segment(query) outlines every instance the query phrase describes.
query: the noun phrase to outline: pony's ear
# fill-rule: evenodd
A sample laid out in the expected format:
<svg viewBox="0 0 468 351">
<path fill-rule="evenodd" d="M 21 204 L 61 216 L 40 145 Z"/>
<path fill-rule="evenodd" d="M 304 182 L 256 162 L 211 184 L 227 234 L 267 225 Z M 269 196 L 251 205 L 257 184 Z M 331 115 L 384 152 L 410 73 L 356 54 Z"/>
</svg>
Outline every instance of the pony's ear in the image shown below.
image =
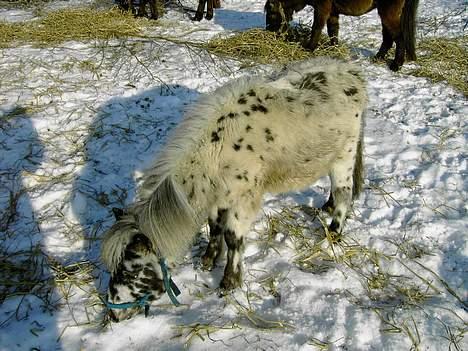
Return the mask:
<svg viewBox="0 0 468 351">
<path fill-rule="evenodd" d="M 122 220 L 117 221 L 106 233 L 103 238 L 101 245 L 101 258 L 111 273 L 115 271 L 123 258 L 125 250 L 132 241 L 133 237 L 139 234 L 139 231 L 133 216 L 124 216 Z"/>
<path fill-rule="evenodd" d="M 112 207 L 112 211 L 116 220 L 120 220 L 126 213 L 123 209 L 114 207 L 113 209 Z"/>
</svg>

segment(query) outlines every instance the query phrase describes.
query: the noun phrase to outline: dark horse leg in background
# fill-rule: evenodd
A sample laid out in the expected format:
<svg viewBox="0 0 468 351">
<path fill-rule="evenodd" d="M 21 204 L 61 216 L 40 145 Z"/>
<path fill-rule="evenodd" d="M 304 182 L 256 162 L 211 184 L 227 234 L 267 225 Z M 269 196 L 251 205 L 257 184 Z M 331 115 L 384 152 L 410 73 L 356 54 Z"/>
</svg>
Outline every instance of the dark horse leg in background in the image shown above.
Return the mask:
<svg viewBox="0 0 468 351">
<path fill-rule="evenodd" d="M 332 9 L 330 16 L 327 21 L 327 33 L 330 39 L 330 44 L 333 45 L 337 45 L 338 43 L 339 23 L 339 14 L 336 10 Z"/>
<path fill-rule="evenodd" d="M 328 21 L 331 15 L 332 9 L 332 1 L 319 1 L 314 7 L 314 17 L 311 36 L 306 46 L 309 50 L 313 51 L 317 48 L 321 33 L 325 25 Z M 332 26 L 332 30 L 336 39 L 337 44 L 338 26 Z"/>
<path fill-rule="evenodd" d="M 151 11 L 150 19 L 151 19 L 155 20 L 159 18 L 159 15 L 157 7 L 157 0 L 150 0 L 150 13 Z"/>
<path fill-rule="evenodd" d="M 191 20 L 200 21 L 202 20 L 205 6 L 206 3 L 207 5 L 207 11 L 205 17 L 207 20 L 211 20 L 213 17 L 214 12 L 213 8 L 220 8 L 221 6 L 221 1 L 219 0 L 199 0 L 198 6 L 195 15 Z"/>
<path fill-rule="evenodd" d="M 396 45 L 396 51 L 394 60 L 389 64 L 390 70 L 397 71 L 404 64 L 405 56 L 410 60 L 416 60 L 415 47 L 415 18 L 419 0 L 395 0 L 393 1 L 377 1 L 377 8 L 382 24 L 382 33 L 383 37 L 381 46 L 375 58 L 383 60 L 395 41 Z M 312 28 L 312 33 L 306 45 L 307 48 L 312 51 L 317 47 L 323 29 L 326 22 L 328 34 L 331 39 L 331 44 L 336 45 L 338 42 L 339 20 L 339 9 L 334 7 L 331 1 L 318 1 L 314 7 L 314 20 Z M 373 10 L 372 6 L 368 11 Z"/>
<path fill-rule="evenodd" d="M 416 12 L 418 4 L 418 0 L 405 0 L 388 3 L 380 1 L 377 5 L 378 12 L 382 23 L 382 33 L 383 39 L 382 44 L 375 58 L 383 60 L 395 41 L 396 47 L 394 60 L 390 63 L 389 68 L 393 71 L 398 71 L 405 61 L 405 53 L 408 60 L 416 60 L 415 47 L 415 22 Z"/>
</svg>

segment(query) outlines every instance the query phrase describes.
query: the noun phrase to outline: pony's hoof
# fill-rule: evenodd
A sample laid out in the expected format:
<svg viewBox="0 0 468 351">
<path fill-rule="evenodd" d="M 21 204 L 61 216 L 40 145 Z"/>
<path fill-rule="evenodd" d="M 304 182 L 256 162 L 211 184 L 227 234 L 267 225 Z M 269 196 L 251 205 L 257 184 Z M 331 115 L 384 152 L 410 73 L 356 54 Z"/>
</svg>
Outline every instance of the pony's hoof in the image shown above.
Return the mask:
<svg viewBox="0 0 468 351">
<path fill-rule="evenodd" d="M 201 266 L 202 270 L 207 271 L 212 271 L 215 265 L 214 258 L 204 255 L 201 259 Z"/>
<path fill-rule="evenodd" d="M 213 16 L 213 13 L 209 13 L 207 12 L 205 16 L 205 19 L 208 20 L 212 20 Z"/>
<path fill-rule="evenodd" d="M 227 276 L 225 275 L 222 280 L 220 284 L 220 289 L 221 291 L 230 292 L 235 289 L 241 287 L 242 283 L 241 275 L 240 273 L 238 274 L 234 274 Z"/>
<path fill-rule="evenodd" d="M 334 205 L 333 200 L 334 199 L 330 198 L 329 199 L 321 208 L 322 211 L 326 212 L 331 215 L 333 212 L 335 208 Z"/>
<path fill-rule="evenodd" d="M 333 230 L 331 224 L 328 228 L 329 239 L 334 243 L 338 243 L 342 241 L 342 234 L 338 232 L 335 230 Z"/>
</svg>

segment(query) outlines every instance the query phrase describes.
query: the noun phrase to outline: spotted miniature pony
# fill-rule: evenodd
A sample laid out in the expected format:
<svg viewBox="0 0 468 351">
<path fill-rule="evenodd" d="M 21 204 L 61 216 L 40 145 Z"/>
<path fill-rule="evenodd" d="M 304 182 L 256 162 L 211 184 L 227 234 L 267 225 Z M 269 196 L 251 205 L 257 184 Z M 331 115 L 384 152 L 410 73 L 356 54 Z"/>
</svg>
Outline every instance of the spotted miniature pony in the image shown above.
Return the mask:
<svg viewBox="0 0 468 351">
<path fill-rule="evenodd" d="M 266 17 L 266 29 L 271 31 L 286 32 L 294 12 L 300 11 L 307 5 L 311 5 L 314 9 L 314 19 L 311 34 L 304 46 L 313 51 L 317 46 L 323 29 L 326 23 L 331 44 L 335 46 L 338 42 L 339 15 L 360 16 L 376 8 L 381 19 L 383 40 L 380 48 L 375 58 L 382 61 L 395 41 L 396 45 L 395 59 L 390 63 L 390 70 L 397 71 L 404 64 L 405 56 L 410 60 L 416 60 L 415 46 L 416 14 L 419 0 L 292 0 L 267 0 L 265 5 Z"/>
<path fill-rule="evenodd" d="M 102 244 L 102 259 L 111 273 L 108 294 L 108 305 L 111 317 L 117 321 L 130 317 L 166 291 L 172 296 L 175 288 L 168 274 L 166 263 L 186 253 L 200 227 L 208 220 L 210 232 L 210 240 L 202 259 L 203 268 L 210 270 L 221 257 L 223 238 L 227 246 L 227 260 L 220 286 L 225 292 L 242 286 L 242 256 L 245 236 L 261 207 L 263 195 L 267 192 L 275 193 L 303 189 L 328 173 L 331 180 L 331 194 L 324 207 L 330 211 L 332 218 L 329 229 L 337 233 L 342 232 L 345 219 L 353 199 L 359 195 L 363 181 L 362 139 L 363 129 L 363 114 L 367 104 L 366 85 L 360 70 L 354 65 L 330 58 L 317 58 L 295 64 L 266 76 L 251 76 L 238 79 L 201 98 L 186 114 L 185 118 L 146 175 L 139 190 L 137 202 L 124 212 L 117 213 L 118 220 L 105 235 Z"/>
</svg>

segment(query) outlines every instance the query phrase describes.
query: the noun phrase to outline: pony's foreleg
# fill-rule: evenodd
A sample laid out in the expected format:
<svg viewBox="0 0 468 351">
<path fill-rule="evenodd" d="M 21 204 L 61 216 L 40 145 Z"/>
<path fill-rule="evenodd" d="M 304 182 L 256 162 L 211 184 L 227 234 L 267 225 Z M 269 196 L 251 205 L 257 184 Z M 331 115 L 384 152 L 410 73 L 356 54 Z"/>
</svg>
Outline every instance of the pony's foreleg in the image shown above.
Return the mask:
<svg viewBox="0 0 468 351">
<path fill-rule="evenodd" d="M 221 256 L 223 251 L 223 230 L 225 226 L 226 218 L 226 210 L 219 210 L 215 209 L 210 217 L 208 221 L 210 233 L 210 237 L 208 245 L 205 253 L 202 257 L 202 265 L 203 269 L 207 270 L 211 270 L 215 265 Z"/>
<path fill-rule="evenodd" d="M 312 29 L 312 33 L 306 46 L 311 51 L 315 50 L 318 45 L 321 35 L 322 31 L 324 27 L 327 22 L 331 12 L 331 1 L 326 1 L 321 4 L 314 6 L 314 19 Z"/>
<path fill-rule="evenodd" d="M 242 258 L 244 247 L 244 238 L 242 233 L 227 229 L 224 233 L 224 237 L 228 248 L 227 255 L 227 261 L 224 273 L 222 280 L 220 284 L 220 288 L 227 291 L 232 290 L 242 285 Z"/>
<path fill-rule="evenodd" d="M 260 206 L 260 197 L 255 200 L 247 196 L 242 200 L 247 200 L 237 206 L 231 207 L 226 213 L 226 221 L 224 231 L 224 237 L 227 247 L 227 261 L 223 277 L 220 284 L 220 288 L 225 291 L 229 291 L 241 286 L 243 280 L 242 259 L 244 247 L 244 236 L 248 231 L 253 220 Z"/>
<path fill-rule="evenodd" d="M 199 0 L 198 2 L 198 6 L 195 14 L 193 18 L 192 16 L 192 20 L 196 21 L 200 21 L 203 19 L 203 15 L 205 7 L 207 0 Z"/>
<path fill-rule="evenodd" d="M 330 44 L 332 45 L 336 45 L 338 44 L 339 26 L 339 14 L 335 12 L 333 12 L 327 21 L 327 32 L 330 39 Z"/>
</svg>

